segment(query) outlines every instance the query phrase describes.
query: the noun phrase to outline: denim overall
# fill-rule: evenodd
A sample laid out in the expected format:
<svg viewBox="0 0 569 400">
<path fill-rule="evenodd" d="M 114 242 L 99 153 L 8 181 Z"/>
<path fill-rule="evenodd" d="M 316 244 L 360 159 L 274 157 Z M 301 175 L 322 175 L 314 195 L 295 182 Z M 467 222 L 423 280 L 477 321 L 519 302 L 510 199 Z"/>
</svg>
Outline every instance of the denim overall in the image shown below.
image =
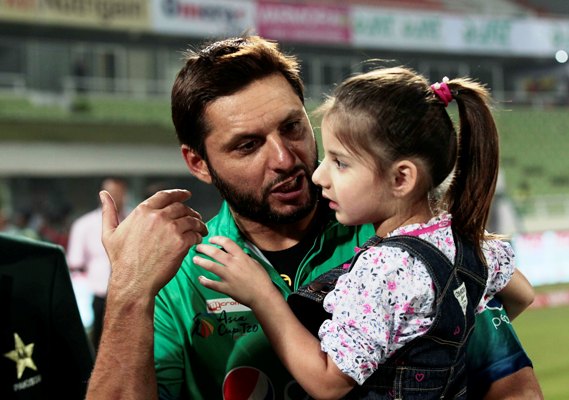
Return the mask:
<svg viewBox="0 0 569 400">
<path fill-rule="evenodd" d="M 477 257 L 471 245 L 463 244 L 455 233 L 454 237 L 456 249 L 455 265 L 438 249 L 428 242 L 413 236 L 395 236 L 388 238 L 371 237 L 363 246 L 361 250 L 373 246 L 390 246 L 402 248 L 424 263 L 433 281 L 435 293 L 435 317 L 429 330 L 400 349 L 383 364 L 361 386 L 357 386 L 344 398 L 349 399 L 411 399 L 415 400 L 438 399 L 466 399 L 466 382 L 465 355 L 466 343 L 474 325 L 476 308 L 485 290 L 488 270 L 486 264 Z M 322 302 L 326 294 L 334 288 L 338 277 L 351 269 L 361 252 L 352 259 L 349 269 L 340 266 L 322 275 L 309 284 L 300 288 L 288 297 L 289 304 L 301 322 L 316 336 L 323 319 L 332 318 L 322 307 Z"/>
</svg>

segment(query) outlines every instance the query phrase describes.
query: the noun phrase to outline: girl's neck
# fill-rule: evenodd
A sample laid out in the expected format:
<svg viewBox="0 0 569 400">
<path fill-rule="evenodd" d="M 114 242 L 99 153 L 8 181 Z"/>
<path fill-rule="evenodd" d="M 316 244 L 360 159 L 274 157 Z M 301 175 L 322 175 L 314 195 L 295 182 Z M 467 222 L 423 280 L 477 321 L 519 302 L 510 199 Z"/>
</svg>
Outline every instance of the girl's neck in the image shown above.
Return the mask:
<svg viewBox="0 0 569 400">
<path fill-rule="evenodd" d="M 427 203 L 416 204 L 416 207 L 410 208 L 405 213 L 401 212 L 396 212 L 390 217 L 379 223 L 374 225 L 376 233 L 379 237 L 385 237 L 391 232 L 400 227 L 413 224 L 422 224 L 427 223 L 430 219 L 434 217 L 433 213 L 427 202 Z"/>
</svg>

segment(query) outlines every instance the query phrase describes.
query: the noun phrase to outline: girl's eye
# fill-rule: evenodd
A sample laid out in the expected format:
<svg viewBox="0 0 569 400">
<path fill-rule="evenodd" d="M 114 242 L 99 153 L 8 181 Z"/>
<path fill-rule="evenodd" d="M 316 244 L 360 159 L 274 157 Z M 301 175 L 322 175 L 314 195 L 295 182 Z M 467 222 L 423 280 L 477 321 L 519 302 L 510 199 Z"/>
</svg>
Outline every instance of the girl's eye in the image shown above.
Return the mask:
<svg viewBox="0 0 569 400">
<path fill-rule="evenodd" d="M 342 169 L 347 167 L 347 164 L 344 163 L 338 159 L 334 159 L 334 163 L 338 169 Z"/>
</svg>

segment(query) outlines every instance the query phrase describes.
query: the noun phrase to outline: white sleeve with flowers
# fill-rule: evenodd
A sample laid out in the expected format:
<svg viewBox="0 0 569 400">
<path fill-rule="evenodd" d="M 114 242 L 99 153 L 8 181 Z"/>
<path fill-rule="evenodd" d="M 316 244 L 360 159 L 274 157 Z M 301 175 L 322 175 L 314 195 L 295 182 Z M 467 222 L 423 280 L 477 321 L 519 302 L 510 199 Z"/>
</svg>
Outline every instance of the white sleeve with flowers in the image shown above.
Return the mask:
<svg viewBox="0 0 569 400">
<path fill-rule="evenodd" d="M 515 255 L 510 243 L 499 240 L 489 240 L 484 242 L 482 248 L 488 267 L 488 277 L 486 291 L 477 308 L 477 312 L 482 312 L 489 301 L 508 284 L 511 279 L 515 269 Z"/>
</svg>

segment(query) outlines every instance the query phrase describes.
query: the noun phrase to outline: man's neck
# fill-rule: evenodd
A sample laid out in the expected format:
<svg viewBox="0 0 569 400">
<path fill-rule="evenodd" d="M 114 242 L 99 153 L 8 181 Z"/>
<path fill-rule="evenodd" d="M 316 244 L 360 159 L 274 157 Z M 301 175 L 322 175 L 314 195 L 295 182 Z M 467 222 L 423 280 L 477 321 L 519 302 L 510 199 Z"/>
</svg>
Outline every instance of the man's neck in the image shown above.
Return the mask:
<svg viewBox="0 0 569 400">
<path fill-rule="evenodd" d="M 294 223 L 286 224 L 264 224 L 256 222 L 234 213 L 233 214 L 236 223 L 241 232 L 254 244 L 261 250 L 276 251 L 287 249 L 295 245 L 308 233 L 310 226 L 316 215 L 317 209 L 316 206 L 308 215 L 301 220 Z"/>
</svg>

